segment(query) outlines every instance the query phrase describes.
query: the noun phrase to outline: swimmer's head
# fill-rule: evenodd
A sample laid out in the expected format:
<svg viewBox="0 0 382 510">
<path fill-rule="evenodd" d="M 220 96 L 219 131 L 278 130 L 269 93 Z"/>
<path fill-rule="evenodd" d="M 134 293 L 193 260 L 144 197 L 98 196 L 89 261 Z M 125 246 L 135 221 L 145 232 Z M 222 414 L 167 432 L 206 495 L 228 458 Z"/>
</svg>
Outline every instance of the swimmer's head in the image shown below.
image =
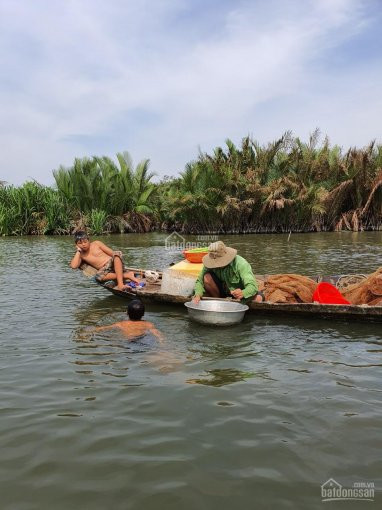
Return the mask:
<svg viewBox="0 0 382 510">
<path fill-rule="evenodd" d="M 145 310 L 144 304 L 139 300 L 134 300 L 129 303 L 127 310 L 127 313 L 130 319 L 135 321 L 139 320 L 143 317 Z"/>
</svg>

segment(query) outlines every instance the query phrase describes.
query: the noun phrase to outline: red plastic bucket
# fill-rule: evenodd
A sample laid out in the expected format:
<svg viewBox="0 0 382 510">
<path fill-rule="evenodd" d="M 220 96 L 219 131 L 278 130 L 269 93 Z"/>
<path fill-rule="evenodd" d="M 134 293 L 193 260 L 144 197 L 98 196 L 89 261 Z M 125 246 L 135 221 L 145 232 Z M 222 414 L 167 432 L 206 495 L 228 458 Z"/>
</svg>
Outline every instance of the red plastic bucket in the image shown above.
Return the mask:
<svg viewBox="0 0 382 510">
<path fill-rule="evenodd" d="M 208 251 L 202 252 L 194 252 L 185 250 L 183 253 L 185 257 L 189 262 L 194 263 L 202 263 L 202 260 L 204 256 L 208 254 Z"/>
<path fill-rule="evenodd" d="M 335 286 L 329 283 L 325 282 L 320 282 L 317 286 L 315 291 L 313 295 L 313 301 L 315 301 L 324 304 L 352 304 L 345 299 Z"/>
</svg>

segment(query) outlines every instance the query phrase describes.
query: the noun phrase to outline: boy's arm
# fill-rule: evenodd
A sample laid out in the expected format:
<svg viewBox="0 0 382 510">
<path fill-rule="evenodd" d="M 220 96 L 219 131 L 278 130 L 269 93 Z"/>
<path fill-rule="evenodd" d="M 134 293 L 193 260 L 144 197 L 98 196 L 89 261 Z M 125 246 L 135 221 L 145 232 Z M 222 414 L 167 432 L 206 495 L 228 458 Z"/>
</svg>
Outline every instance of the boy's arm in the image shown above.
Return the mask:
<svg viewBox="0 0 382 510">
<path fill-rule="evenodd" d="M 76 269 L 80 267 L 82 260 L 81 255 L 81 251 L 78 247 L 76 251 L 76 252 L 70 263 L 70 267 L 73 269 Z"/>
</svg>

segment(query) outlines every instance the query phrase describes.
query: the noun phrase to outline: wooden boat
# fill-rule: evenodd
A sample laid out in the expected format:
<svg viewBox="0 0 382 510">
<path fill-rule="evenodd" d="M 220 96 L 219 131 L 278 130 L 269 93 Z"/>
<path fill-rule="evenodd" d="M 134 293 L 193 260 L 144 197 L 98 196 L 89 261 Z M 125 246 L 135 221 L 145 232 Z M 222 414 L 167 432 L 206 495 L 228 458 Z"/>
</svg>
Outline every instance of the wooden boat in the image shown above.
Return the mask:
<svg viewBox="0 0 382 510">
<path fill-rule="evenodd" d="M 247 313 L 254 314 L 271 314 L 280 315 L 284 314 L 292 316 L 320 317 L 329 319 L 364 320 L 372 322 L 382 322 L 382 306 L 352 305 L 338 305 L 307 303 L 275 303 L 265 302 L 259 303 L 251 302 Z M 161 292 L 161 280 L 154 284 L 146 283 L 146 286 L 141 289 L 134 289 L 123 291 L 118 290 L 113 287 L 114 284 L 110 282 L 96 282 L 113 294 L 129 300 L 138 298 L 143 302 L 148 304 L 152 303 L 176 305 L 181 305 L 190 300 L 190 296 L 183 296 L 167 294 Z M 324 281 L 335 284 L 342 275 L 322 277 L 312 277 L 317 283 Z M 255 275 L 259 279 L 264 279 L 265 275 Z M 143 270 L 130 269 L 134 271 L 141 272 Z"/>
</svg>

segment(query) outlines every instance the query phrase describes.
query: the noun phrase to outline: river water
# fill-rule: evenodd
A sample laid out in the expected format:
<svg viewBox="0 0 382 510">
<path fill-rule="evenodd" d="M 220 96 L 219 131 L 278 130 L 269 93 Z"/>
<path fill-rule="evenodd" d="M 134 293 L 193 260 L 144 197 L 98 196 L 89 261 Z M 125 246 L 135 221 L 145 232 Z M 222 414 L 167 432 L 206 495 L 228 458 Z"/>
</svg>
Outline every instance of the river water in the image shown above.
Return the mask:
<svg viewBox="0 0 382 510">
<path fill-rule="evenodd" d="M 0 478 L 1 510 L 136 509 L 170 509 L 287 508 L 322 509 L 321 484 L 332 478 L 347 488 L 356 482 L 374 483 L 377 490 L 382 487 L 381 438 L 382 368 L 382 325 L 368 323 L 248 316 L 240 326 L 221 329 L 191 324 L 183 307 L 147 306 L 147 316 L 165 336 L 164 346 L 128 343 L 115 332 L 91 335 L 86 328 L 124 319 L 126 302 L 106 292 L 67 265 L 74 251 L 73 239 L 64 237 L 0 238 L 0 308 L 1 312 L 0 357 L 1 408 L 0 413 Z M 222 239 L 250 261 L 256 273 L 294 272 L 308 274 L 368 273 L 382 265 L 382 232 L 305 234 L 279 235 L 226 236 Z M 108 236 L 101 240 L 124 253 L 129 265 L 161 270 L 181 256 L 164 250 L 165 234 Z M 333 507 L 359 508 L 360 502 L 334 503 Z M 381 494 L 376 490 L 374 508 L 380 507 Z"/>
</svg>

